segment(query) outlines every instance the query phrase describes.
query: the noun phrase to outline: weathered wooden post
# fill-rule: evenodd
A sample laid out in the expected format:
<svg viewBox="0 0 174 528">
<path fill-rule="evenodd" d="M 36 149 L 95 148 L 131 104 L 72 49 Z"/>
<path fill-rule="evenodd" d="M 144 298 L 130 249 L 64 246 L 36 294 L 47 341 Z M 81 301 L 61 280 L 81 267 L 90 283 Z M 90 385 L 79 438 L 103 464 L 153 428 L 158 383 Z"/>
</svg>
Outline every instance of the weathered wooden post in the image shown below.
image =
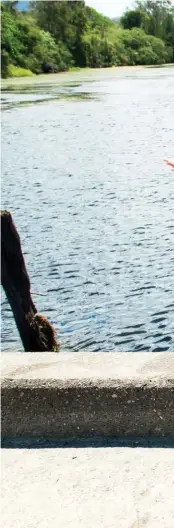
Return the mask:
<svg viewBox="0 0 174 528">
<path fill-rule="evenodd" d="M 58 351 L 59 345 L 56 336 L 56 332 L 54 328 L 44 316 L 38 313 L 35 305 L 32 300 L 30 290 L 30 280 L 27 272 L 21 247 L 20 238 L 11 215 L 8 211 L 1 211 L 1 282 L 12 310 L 14 317 L 25 351 L 37 352 L 42 351 Z"/>
</svg>

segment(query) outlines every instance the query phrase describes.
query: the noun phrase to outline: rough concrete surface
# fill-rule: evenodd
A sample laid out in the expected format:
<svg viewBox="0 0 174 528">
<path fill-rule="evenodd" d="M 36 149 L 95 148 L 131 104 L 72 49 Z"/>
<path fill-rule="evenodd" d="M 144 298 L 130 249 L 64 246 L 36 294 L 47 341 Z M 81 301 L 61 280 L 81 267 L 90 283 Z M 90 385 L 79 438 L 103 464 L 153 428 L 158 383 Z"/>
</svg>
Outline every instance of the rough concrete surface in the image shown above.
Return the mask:
<svg viewBox="0 0 174 528">
<path fill-rule="evenodd" d="M 174 528 L 174 503 L 173 499 L 174 491 L 174 450 L 170 449 L 153 448 L 103 447 L 89 448 L 25 449 L 2 449 L 2 484 L 1 488 L 2 502 L 2 528 L 118 528 L 140 528 L 144 527 L 153 528 Z"/>
<path fill-rule="evenodd" d="M 154 354 L 144 353 L 90 353 L 36 354 L 28 354 L 24 353 L 4 354 L 2 360 L 2 436 L 45 436 L 58 438 L 95 435 L 104 436 L 142 436 L 153 435 L 174 437 L 174 354 L 158 353 Z"/>
</svg>

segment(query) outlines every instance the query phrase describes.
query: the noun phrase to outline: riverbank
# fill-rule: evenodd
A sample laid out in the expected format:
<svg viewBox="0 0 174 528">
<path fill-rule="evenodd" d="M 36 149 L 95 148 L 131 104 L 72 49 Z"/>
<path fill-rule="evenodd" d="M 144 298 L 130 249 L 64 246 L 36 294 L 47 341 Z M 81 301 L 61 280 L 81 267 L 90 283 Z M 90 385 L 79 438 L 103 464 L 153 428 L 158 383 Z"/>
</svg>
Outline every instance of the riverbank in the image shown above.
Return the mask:
<svg viewBox="0 0 174 528">
<path fill-rule="evenodd" d="M 117 66 L 119 67 L 99 68 L 79 68 L 70 70 L 65 72 L 61 72 L 52 74 L 46 74 L 34 75 L 31 77 L 9 77 L 5 79 L 1 79 L 2 89 L 8 86 L 10 81 L 10 87 L 12 84 L 16 85 L 20 84 L 21 85 L 27 85 L 29 84 L 34 85 L 46 84 L 45 83 L 52 85 L 52 83 L 59 84 L 63 84 L 61 83 L 65 81 L 70 83 L 73 78 L 78 82 L 78 80 L 82 81 L 88 80 L 92 77 L 92 80 L 105 78 L 106 74 L 108 77 L 121 70 L 127 72 L 134 70 L 138 70 L 145 67 L 143 66 Z"/>
<path fill-rule="evenodd" d="M 18 437 L 22 438 L 31 437 L 78 438 L 91 436 L 110 437 L 141 437 L 150 436 L 174 438 L 174 375 L 173 368 L 174 354 L 157 353 L 153 354 L 143 353 L 86 353 L 38 354 L 25 353 L 4 354 L 2 361 L 2 437 Z"/>
<path fill-rule="evenodd" d="M 107 74 L 107 78 L 111 77 L 116 73 L 120 73 L 121 70 L 124 73 L 128 73 L 132 71 L 136 71 L 147 69 L 156 69 L 170 67 L 174 67 L 174 64 L 165 64 L 163 65 L 151 66 L 147 65 L 147 66 L 142 65 L 138 66 L 116 66 L 105 68 L 74 68 L 68 71 L 51 74 L 47 74 L 33 75 L 30 77 L 9 77 L 5 79 L 1 78 L 1 84 L 2 90 L 13 85 L 27 86 L 28 85 L 41 85 L 46 83 L 52 85 L 53 83 L 58 84 L 62 84 L 62 82 L 72 82 L 73 78 L 75 82 L 91 81 L 105 79 Z"/>
</svg>

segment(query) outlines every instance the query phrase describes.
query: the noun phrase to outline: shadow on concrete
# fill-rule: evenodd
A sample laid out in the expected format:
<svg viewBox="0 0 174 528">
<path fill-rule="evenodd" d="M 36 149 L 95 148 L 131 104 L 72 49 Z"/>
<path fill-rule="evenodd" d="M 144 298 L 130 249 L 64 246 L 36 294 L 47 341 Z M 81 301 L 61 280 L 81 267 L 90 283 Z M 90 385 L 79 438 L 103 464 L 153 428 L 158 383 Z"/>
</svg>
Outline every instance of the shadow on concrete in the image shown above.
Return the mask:
<svg viewBox="0 0 174 528">
<path fill-rule="evenodd" d="M 52 438 L 5 438 L 1 437 L 1 447 L 8 449 L 38 449 L 61 448 L 103 448 L 126 447 L 135 448 L 139 447 L 144 448 L 174 448 L 174 439 L 170 438 L 147 437 L 143 438 L 124 437 L 108 438 L 99 437 L 71 438 L 60 439 Z"/>
</svg>

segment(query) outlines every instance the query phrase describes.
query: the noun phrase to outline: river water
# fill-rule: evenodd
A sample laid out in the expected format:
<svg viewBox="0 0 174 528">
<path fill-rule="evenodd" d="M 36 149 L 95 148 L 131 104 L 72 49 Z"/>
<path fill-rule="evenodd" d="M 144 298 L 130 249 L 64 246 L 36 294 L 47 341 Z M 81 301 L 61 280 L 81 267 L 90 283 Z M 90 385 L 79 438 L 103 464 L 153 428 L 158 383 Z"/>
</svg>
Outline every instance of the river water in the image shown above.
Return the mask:
<svg viewBox="0 0 174 528">
<path fill-rule="evenodd" d="M 57 329 L 62 350 L 81 351 L 173 351 L 174 346 L 174 173 L 163 162 L 164 158 L 174 159 L 174 67 L 159 68 L 123 68 L 81 72 L 14 81 L 3 82 L 2 103 L 2 207 L 10 210 L 20 234 L 28 271 L 31 279 L 32 291 L 44 294 L 33 298 L 39 311 L 47 316 Z M 23 349 L 7 302 L 2 292 L 2 350 Z"/>
</svg>

